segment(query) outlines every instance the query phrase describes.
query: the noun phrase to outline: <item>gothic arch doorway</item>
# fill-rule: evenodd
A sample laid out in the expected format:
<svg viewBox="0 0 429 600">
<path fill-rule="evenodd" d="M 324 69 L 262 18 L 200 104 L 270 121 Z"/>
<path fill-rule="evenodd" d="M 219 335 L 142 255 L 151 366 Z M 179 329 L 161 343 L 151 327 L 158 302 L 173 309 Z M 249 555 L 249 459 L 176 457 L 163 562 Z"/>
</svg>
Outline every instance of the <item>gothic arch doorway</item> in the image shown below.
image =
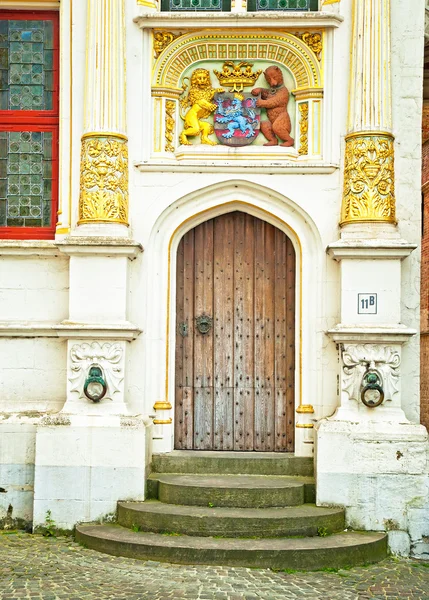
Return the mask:
<svg viewBox="0 0 429 600">
<path fill-rule="evenodd" d="M 252 215 L 237 211 L 227 213 L 204 222 L 187 232 L 180 241 L 177 253 L 175 395 L 175 449 L 258 451 L 294 451 L 295 307 L 295 252 L 291 241 L 282 230 Z"/>
</svg>

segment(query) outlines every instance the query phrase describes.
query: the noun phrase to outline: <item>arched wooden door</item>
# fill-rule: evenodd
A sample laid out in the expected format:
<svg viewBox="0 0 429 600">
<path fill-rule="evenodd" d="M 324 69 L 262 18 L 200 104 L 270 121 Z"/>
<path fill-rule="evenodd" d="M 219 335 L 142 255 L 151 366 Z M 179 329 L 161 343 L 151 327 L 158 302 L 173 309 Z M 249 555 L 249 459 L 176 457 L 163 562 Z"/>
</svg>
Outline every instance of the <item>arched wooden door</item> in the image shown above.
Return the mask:
<svg viewBox="0 0 429 600">
<path fill-rule="evenodd" d="M 187 232 L 180 242 L 177 254 L 175 401 L 175 449 L 270 451 L 294 451 L 295 293 L 295 252 L 290 239 L 276 227 L 250 215 L 240 212 L 231 212 L 207 221 Z"/>
</svg>

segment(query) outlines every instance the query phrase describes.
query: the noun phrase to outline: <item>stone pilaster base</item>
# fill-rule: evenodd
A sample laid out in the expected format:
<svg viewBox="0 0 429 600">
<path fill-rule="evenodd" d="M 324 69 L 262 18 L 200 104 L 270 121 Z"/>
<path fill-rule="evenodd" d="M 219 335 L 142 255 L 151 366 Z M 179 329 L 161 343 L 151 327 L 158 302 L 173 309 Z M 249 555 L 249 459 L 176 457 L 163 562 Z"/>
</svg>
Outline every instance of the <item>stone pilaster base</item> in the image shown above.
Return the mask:
<svg viewBox="0 0 429 600">
<path fill-rule="evenodd" d="M 429 499 L 428 436 L 425 428 L 418 424 L 367 421 L 355 422 L 324 419 L 316 427 L 317 506 L 341 506 L 346 508 L 346 525 L 354 529 L 379 531 L 388 530 L 390 550 L 396 554 L 422 556 L 429 551 Z"/>
<path fill-rule="evenodd" d="M 57 414 L 43 419 L 38 426 L 36 437 L 34 506 L 33 525 L 35 529 L 45 523 L 47 511 L 51 511 L 51 517 L 59 529 L 72 529 L 77 522 L 90 522 L 112 518 L 116 513 L 117 500 L 145 500 L 145 481 L 151 458 L 151 424 L 141 417 L 101 416 L 88 416 Z"/>
</svg>

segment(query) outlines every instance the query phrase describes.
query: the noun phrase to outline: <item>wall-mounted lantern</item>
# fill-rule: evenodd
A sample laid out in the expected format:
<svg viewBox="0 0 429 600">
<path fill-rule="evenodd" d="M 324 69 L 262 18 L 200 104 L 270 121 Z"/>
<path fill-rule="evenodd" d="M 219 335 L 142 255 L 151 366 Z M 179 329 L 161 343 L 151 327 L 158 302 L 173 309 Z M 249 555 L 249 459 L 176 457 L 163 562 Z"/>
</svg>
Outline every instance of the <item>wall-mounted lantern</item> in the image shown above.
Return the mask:
<svg viewBox="0 0 429 600">
<path fill-rule="evenodd" d="M 107 385 L 105 381 L 101 367 L 94 365 L 90 367 L 84 386 L 84 393 L 88 398 L 94 402 L 99 402 L 105 395 L 107 391 Z"/>
</svg>

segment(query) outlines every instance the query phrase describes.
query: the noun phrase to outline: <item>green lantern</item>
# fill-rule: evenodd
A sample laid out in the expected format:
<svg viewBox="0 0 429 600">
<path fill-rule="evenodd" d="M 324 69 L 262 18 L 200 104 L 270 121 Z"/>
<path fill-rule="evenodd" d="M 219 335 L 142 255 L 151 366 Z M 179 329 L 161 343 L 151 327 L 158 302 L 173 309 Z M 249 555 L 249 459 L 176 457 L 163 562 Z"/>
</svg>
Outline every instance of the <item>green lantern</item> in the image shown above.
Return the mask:
<svg viewBox="0 0 429 600">
<path fill-rule="evenodd" d="M 99 402 L 105 395 L 107 391 L 107 385 L 104 379 L 103 374 L 101 367 L 97 366 L 91 366 L 86 380 L 84 386 L 84 392 L 88 399 L 92 400 L 94 402 Z"/>
</svg>

